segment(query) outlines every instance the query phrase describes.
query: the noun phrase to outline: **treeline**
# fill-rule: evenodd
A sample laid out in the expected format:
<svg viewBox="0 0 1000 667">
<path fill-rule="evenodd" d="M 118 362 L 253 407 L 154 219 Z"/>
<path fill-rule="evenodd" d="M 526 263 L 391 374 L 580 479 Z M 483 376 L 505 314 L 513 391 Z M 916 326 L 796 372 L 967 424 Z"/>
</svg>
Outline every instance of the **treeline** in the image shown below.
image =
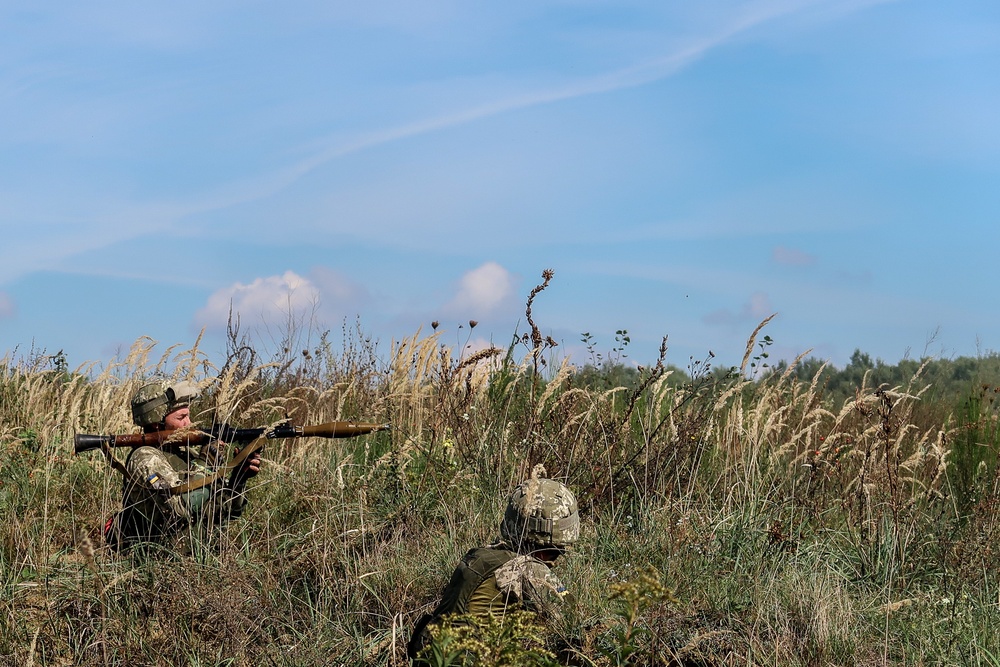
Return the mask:
<svg viewBox="0 0 1000 667">
<path fill-rule="evenodd" d="M 891 364 L 856 349 L 845 367 L 840 369 L 817 357 L 809 357 L 800 361 L 791 368 L 786 360 L 767 366 L 765 357 L 754 357 L 761 370 L 759 375 L 761 381 L 788 373 L 797 380 L 808 383 L 817 380 L 817 389 L 824 402 L 836 410 L 854 398 L 862 387 L 873 389 L 886 384 L 889 388 L 910 386 L 927 387 L 922 397 L 927 401 L 946 405 L 958 410 L 972 397 L 981 397 L 989 393 L 1000 393 L 1000 354 L 992 353 L 977 357 L 959 357 L 952 359 L 907 359 Z M 607 361 L 599 365 L 589 363 L 580 368 L 574 376 L 574 384 L 591 389 L 636 388 L 642 383 L 646 369 L 616 361 Z M 735 367 L 710 366 L 712 359 L 694 362 L 687 368 L 669 365 L 669 383 L 679 386 L 710 373 L 719 378 L 739 372 Z"/>
<path fill-rule="evenodd" d="M 810 381 L 819 374 L 819 387 L 827 400 L 837 407 L 855 397 L 859 388 L 865 383 L 869 388 L 884 385 L 891 387 L 914 385 L 927 388 L 924 398 L 929 401 L 946 403 L 957 407 L 973 395 L 979 395 L 983 389 L 992 390 L 1000 385 L 1000 355 L 994 353 L 978 357 L 960 357 L 953 359 L 904 359 L 895 364 L 888 364 L 856 349 L 844 369 L 838 369 L 812 357 L 803 360 L 792 369 L 792 374 L 800 380 Z M 788 362 L 781 362 L 772 369 L 772 373 L 784 373 L 788 368 Z"/>
</svg>

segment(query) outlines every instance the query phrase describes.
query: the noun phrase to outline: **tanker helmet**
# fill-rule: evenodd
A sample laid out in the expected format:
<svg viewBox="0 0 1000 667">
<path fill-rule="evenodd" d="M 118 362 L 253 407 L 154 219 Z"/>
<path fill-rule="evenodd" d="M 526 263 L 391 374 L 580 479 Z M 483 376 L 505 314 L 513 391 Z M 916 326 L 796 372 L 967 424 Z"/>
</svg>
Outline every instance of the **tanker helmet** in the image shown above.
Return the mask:
<svg viewBox="0 0 1000 667">
<path fill-rule="evenodd" d="M 189 406 L 198 394 L 197 386 L 188 382 L 170 382 L 161 380 L 149 382 L 141 387 L 132 399 L 131 404 L 133 422 L 140 427 L 151 426 L 162 422 L 167 415 L 177 409 Z"/>
<path fill-rule="evenodd" d="M 549 548 L 566 549 L 579 539 L 580 523 L 576 498 L 566 486 L 555 480 L 544 478 L 534 478 L 521 483 L 509 496 L 508 503 L 500 528 L 501 537 L 509 544 L 521 550 L 525 547 L 538 549 Z"/>
</svg>

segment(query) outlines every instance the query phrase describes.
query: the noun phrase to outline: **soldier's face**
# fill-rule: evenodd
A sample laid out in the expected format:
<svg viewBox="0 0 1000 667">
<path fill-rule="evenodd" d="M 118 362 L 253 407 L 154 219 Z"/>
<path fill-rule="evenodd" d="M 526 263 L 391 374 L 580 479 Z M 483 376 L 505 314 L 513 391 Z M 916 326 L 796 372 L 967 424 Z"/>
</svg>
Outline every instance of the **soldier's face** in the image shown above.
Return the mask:
<svg viewBox="0 0 1000 667">
<path fill-rule="evenodd" d="M 187 427 L 191 425 L 190 412 L 190 408 L 184 407 L 173 411 L 166 415 L 164 419 L 164 424 L 166 428 L 172 430 Z"/>
</svg>

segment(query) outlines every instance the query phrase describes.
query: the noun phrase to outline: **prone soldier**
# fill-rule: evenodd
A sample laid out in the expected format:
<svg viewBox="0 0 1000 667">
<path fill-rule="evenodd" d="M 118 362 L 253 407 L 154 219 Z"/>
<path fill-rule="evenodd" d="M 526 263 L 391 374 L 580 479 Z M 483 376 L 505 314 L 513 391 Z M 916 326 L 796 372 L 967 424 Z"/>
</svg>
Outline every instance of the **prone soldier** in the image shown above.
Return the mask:
<svg viewBox="0 0 1000 667">
<path fill-rule="evenodd" d="M 500 528 L 501 542 L 470 550 L 457 566 L 436 608 L 417 622 L 407 647 L 408 656 L 418 665 L 424 664 L 420 657 L 431 640 L 435 629 L 450 622 L 449 618 L 467 614 L 477 616 L 502 615 L 509 610 L 533 611 L 545 617 L 557 616 L 561 604 L 568 595 L 567 590 L 551 568 L 579 538 L 580 524 L 576 497 L 566 486 L 556 480 L 533 477 L 516 487 L 510 495 Z"/>
</svg>

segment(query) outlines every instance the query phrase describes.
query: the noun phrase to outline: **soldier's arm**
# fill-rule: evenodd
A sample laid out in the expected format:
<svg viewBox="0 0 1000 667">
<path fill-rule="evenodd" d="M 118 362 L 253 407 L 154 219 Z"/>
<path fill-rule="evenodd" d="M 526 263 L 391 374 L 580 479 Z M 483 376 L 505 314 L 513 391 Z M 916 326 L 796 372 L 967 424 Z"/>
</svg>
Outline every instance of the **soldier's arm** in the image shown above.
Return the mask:
<svg viewBox="0 0 1000 667">
<path fill-rule="evenodd" d="M 549 566 L 537 560 L 532 559 L 527 562 L 524 570 L 522 587 L 523 595 L 522 599 L 526 607 L 547 618 L 554 619 L 562 616 L 562 610 L 566 602 L 572 599 L 568 590 Z"/>
<path fill-rule="evenodd" d="M 547 618 L 557 618 L 561 616 L 561 608 L 568 595 L 567 589 L 546 564 L 529 556 L 523 555 L 515 558 L 498 568 L 495 574 L 498 588 L 506 595 L 512 595 L 519 599 L 525 608 Z"/>
</svg>

